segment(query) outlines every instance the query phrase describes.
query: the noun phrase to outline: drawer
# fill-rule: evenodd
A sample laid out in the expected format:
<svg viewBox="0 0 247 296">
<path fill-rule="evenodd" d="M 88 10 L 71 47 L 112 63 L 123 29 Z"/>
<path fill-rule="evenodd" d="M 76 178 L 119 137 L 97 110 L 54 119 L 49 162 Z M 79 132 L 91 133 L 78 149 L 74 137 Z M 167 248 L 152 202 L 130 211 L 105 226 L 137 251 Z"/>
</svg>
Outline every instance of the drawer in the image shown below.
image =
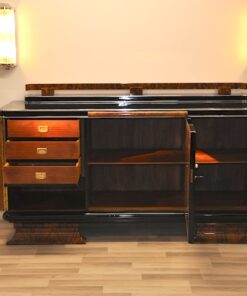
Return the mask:
<svg viewBox="0 0 247 296">
<path fill-rule="evenodd" d="M 7 122 L 7 137 L 12 138 L 70 138 L 79 138 L 79 120 L 15 120 L 9 119 Z"/>
<path fill-rule="evenodd" d="M 73 165 L 49 166 L 43 166 L 39 165 L 35 166 L 13 166 L 8 163 L 5 164 L 4 169 L 4 182 L 6 185 L 17 184 L 76 184 L 79 182 L 80 172 L 80 161 Z"/>
<path fill-rule="evenodd" d="M 80 144 L 79 140 L 75 141 L 17 141 L 7 141 L 5 144 L 5 151 L 6 159 L 9 160 L 51 160 L 78 159 L 80 155 Z"/>
</svg>

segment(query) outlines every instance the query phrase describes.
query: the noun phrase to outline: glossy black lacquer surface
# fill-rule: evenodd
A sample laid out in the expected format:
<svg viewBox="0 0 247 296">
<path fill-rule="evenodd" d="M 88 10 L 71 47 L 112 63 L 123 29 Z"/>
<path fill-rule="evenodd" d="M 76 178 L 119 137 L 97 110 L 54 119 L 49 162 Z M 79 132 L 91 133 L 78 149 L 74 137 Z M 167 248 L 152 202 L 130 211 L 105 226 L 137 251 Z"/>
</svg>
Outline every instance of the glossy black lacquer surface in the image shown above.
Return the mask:
<svg viewBox="0 0 247 296">
<path fill-rule="evenodd" d="M 241 223 L 246 220 L 247 206 L 247 187 L 246 183 L 247 173 L 247 157 L 240 157 L 238 152 L 247 149 L 247 96 L 241 95 L 218 96 L 220 95 L 174 96 L 137 96 L 28 96 L 24 102 L 13 102 L 2 108 L 2 115 L 7 118 L 85 118 L 85 135 L 81 134 L 82 142 L 81 153 L 84 157 L 85 177 L 78 186 L 35 187 L 15 186 L 9 188 L 10 201 L 8 210 L 3 216 L 8 220 L 14 222 L 57 222 L 69 221 L 102 223 L 106 221 L 121 222 L 137 220 L 150 222 L 165 219 L 183 219 L 187 215 L 189 223 L 189 241 L 194 242 L 198 222 L 220 222 L 224 223 L 234 221 Z M 88 119 L 88 111 L 102 111 L 173 110 L 187 110 L 190 120 L 192 137 L 183 125 L 175 123 L 174 119 L 167 123 L 162 119 L 149 119 L 148 125 L 145 119 Z M 216 153 L 231 152 L 230 163 L 221 163 L 216 159 L 214 164 L 197 163 L 195 156 L 197 149 L 209 154 L 213 149 Z M 191 136 L 190 161 L 184 156 L 187 151 L 183 144 L 188 142 Z M 184 184 L 187 166 L 191 170 L 189 189 Z M 171 150 L 176 157 L 176 161 L 164 157 L 162 152 Z M 185 198 L 189 191 L 189 208 L 186 207 Z M 149 158 L 152 153 L 156 155 L 158 150 L 158 158 Z M 173 138 L 175 130 L 177 138 Z M 165 176 L 167 182 L 162 182 Z"/>
<path fill-rule="evenodd" d="M 245 96 L 215 96 L 211 95 L 205 96 L 151 96 L 129 96 L 124 96 L 55 96 L 48 96 L 44 97 L 40 96 L 31 96 L 25 98 L 25 108 L 28 109 L 94 109 L 116 109 L 120 110 L 125 109 L 184 109 L 188 110 L 205 109 L 241 109 L 246 107 Z"/>
</svg>

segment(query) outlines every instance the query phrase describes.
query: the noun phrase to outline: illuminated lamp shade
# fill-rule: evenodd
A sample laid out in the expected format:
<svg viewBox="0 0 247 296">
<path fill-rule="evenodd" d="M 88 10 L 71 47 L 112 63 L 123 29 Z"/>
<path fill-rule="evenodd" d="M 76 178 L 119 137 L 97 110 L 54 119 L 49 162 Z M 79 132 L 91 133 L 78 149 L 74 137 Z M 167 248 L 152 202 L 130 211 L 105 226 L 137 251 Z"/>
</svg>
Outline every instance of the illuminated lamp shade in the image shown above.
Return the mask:
<svg viewBox="0 0 247 296">
<path fill-rule="evenodd" d="M 6 68 L 4 69 L 9 69 L 15 66 L 16 64 L 16 47 L 15 26 L 15 14 L 14 10 L 9 4 L 1 3 L 0 4 L 0 66 Z"/>
</svg>

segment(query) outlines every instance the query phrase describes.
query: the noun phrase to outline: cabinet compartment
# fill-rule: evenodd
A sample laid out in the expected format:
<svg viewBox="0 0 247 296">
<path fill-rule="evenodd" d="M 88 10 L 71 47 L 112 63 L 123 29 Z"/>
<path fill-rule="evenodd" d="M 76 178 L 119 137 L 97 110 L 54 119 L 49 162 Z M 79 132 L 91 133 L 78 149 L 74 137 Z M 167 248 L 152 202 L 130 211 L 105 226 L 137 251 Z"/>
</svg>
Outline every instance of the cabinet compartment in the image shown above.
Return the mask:
<svg viewBox="0 0 247 296">
<path fill-rule="evenodd" d="M 247 163 L 247 118 L 243 117 L 215 117 L 210 118 L 206 117 L 207 118 L 194 118 L 193 122 L 196 127 L 197 133 L 197 142 L 196 163 L 209 163 L 213 164 L 222 163 Z"/>
<path fill-rule="evenodd" d="M 197 148 L 200 149 L 232 149 L 243 149 L 247 148 L 247 118 L 241 117 L 207 117 L 203 118 L 193 118 L 193 122 L 196 127 L 197 133 Z"/>
<path fill-rule="evenodd" d="M 94 119 L 90 120 L 90 149 L 93 150 L 157 150 L 163 149 L 182 150 L 185 145 L 185 118 L 149 118 L 141 119 L 143 118 L 134 119 L 130 118 L 126 119 L 119 119 L 115 118 L 113 119 Z"/>
<path fill-rule="evenodd" d="M 185 211 L 185 188 L 184 175 L 185 171 L 183 165 L 168 165 L 164 166 L 150 165 L 145 166 L 131 165 L 122 166 L 122 165 L 102 165 L 98 166 L 91 166 L 89 173 L 90 182 L 89 203 L 89 207 L 90 211 L 111 211 L 115 212 L 128 211 L 176 211 L 181 212 Z"/>
<path fill-rule="evenodd" d="M 218 212 L 226 211 L 230 212 L 235 211 L 247 211 L 247 166 L 244 164 L 219 164 L 217 165 L 199 165 L 196 175 L 200 177 L 196 180 L 195 191 L 195 206 L 196 210 L 201 211 L 213 211 Z"/>
<path fill-rule="evenodd" d="M 197 132 L 197 140 L 196 163 L 200 166 L 196 171 L 197 178 L 195 184 L 195 210 L 203 212 L 242 212 L 247 211 L 247 118 L 243 117 L 206 117 L 193 119 Z"/>
<path fill-rule="evenodd" d="M 185 164 L 189 162 L 188 147 L 188 126 L 185 118 L 135 118 L 121 119 L 94 119 L 89 121 L 89 126 L 88 149 L 89 149 L 88 158 L 89 165 L 94 165 L 107 164 L 111 165 L 116 164 L 145 164 Z"/>
<path fill-rule="evenodd" d="M 88 146 L 89 212 L 185 212 L 187 207 L 186 199 L 187 199 L 188 188 L 187 184 L 188 178 L 189 156 L 189 127 L 185 117 L 175 117 L 149 118 L 148 116 L 144 118 L 98 118 L 90 119 L 88 130 Z"/>
<path fill-rule="evenodd" d="M 83 178 L 78 185 L 53 185 L 41 186 L 37 185 L 29 186 L 10 186 L 8 189 L 8 207 L 10 211 L 26 211 L 30 212 L 34 211 L 36 212 L 41 211 L 51 211 L 55 212 L 60 211 L 85 211 L 85 200 L 84 183 Z"/>
</svg>

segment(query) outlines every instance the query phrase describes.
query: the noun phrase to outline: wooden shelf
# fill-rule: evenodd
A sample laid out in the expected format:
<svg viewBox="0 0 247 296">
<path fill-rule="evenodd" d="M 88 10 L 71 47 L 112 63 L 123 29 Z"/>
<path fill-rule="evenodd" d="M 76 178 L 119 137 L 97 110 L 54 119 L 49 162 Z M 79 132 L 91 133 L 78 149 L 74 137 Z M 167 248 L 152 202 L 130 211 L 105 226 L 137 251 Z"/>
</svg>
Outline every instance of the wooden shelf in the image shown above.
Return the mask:
<svg viewBox="0 0 247 296">
<path fill-rule="evenodd" d="M 90 202 L 89 211 L 92 212 L 185 212 L 184 199 L 184 192 L 178 191 L 100 191 L 96 192 L 92 192 L 90 195 Z"/>
<path fill-rule="evenodd" d="M 143 213 L 147 212 L 150 213 L 154 212 L 159 213 L 163 212 L 166 213 L 184 213 L 185 209 L 181 207 L 182 208 L 176 207 L 156 206 L 129 206 L 90 206 L 88 209 L 89 212 L 94 213 L 126 213 L 124 212 L 131 213 Z"/>
<path fill-rule="evenodd" d="M 236 149 L 234 150 L 200 150 L 196 151 L 196 163 L 201 164 L 208 164 L 229 163 L 247 163 L 247 149 Z"/>
<path fill-rule="evenodd" d="M 187 164 L 185 150 L 92 150 L 89 154 L 89 165 L 112 164 L 122 165 L 129 164 Z"/>
<path fill-rule="evenodd" d="M 200 211 L 205 212 L 209 211 L 212 212 L 247 212 L 247 191 L 202 191 L 198 192 L 195 192 L 195 205 L 196 211 Z"/>
</svg>

